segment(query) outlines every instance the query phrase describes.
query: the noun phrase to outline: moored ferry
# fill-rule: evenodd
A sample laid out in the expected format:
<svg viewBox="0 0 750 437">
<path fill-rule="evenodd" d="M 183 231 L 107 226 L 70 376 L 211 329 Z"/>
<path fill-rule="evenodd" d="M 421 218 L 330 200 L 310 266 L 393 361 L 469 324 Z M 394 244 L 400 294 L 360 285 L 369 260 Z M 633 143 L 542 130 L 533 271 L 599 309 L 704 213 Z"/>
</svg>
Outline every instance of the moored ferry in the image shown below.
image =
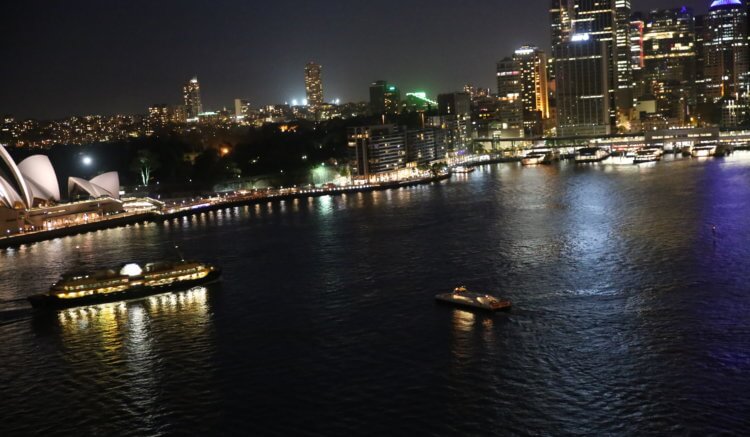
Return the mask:
<svg viewBox="0 0 750 437">
<path fill-rule="evenodd" d="M 662 159 L 663 151 L 657 148 L 646 148 L 638 151 L 635 156 L 633 160 L 634 165 L 635 164 L 660 161 Z"/>
<path fill-rule="evenodd" d="M 692 149 L 691 155 L 696 158 L 703 157 L 710 157 L 715 156 L 717 149 L 717 145 L 710 145 L 706 146 L 697 146 Z"/>
<path fill-rule="evenodd" d="M 611 154 L 606 150 L 599 147 L 586 147 L 578 150 L 575 156 L 575 163 L 587 163 L 600 162 L 608 158 Z"/>
<path fill-rule="evenodd" d="M 126 264 L 116 269 L 102 269 L 89 272 L 71 273 L 65 275 L 51 287 L 49 292 L 29 297 L 29 301 L 34 308 L 58 309 L 135 299 L 167 292 L 183 290 L 217 281 L 221 275 L 221 269 L 208 263 L 181 260 L 176 262 L 160 262 L 146 264 L 142 267 L 134 263 Z"/>
</svg>

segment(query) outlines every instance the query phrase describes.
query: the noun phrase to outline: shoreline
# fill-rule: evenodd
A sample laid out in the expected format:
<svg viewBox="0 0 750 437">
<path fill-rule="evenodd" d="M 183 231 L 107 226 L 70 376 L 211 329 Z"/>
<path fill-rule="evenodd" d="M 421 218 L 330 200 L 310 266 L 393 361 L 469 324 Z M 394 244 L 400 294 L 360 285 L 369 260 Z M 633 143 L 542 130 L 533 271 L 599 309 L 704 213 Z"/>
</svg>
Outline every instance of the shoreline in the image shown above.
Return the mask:
<svg viewBox="0 0 750 437">
<path fill-rule="evenodd" d="M 232 207 L 298 199 L 340 195 L 350 193 L 359 193 L 381 191 L 397 188 L 431 184 L 449 179 L 452 175 L 448 173 L 434 177 L 396 182 L 391 182 L 372 185 L 310 190 L 304 191 L 248 197 L 232 198 L 214 203 L 196 205 L 175 211 L 169 212 L 160 212 L 152 211 L 140 213 L 126 213 L 109 219 L 75 225 L 56 229 L 37 231 L 3 237 L 0 237 L 0 250 L 52 240 L 59 238 L 126 226 L 138 223 L 145 223 L 169 220 Z M 481 162 L 473 165 L 480 165 L 490 162 Z"/>
</svg>

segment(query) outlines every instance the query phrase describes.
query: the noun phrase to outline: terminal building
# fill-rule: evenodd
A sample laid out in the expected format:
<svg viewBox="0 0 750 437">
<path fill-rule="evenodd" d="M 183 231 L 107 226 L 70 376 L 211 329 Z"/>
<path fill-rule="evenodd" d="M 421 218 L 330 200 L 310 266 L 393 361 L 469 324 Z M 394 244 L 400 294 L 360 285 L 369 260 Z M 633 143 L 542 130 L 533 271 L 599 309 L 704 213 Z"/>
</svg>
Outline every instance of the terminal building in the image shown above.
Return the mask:
<svg viewBox="0 0 750 437">
<path fill-rule="evenodd" d="M 4 147 L 0 145 L 0 235 L 5 236 L 28 232 L 53 229 L 95 221 L 124 211 L 123 204 L 119 199 L 119 177 L 117 172 L 106 173 L 89 180 L 71 177 L 68 182 L 68 198 L 75 201 L 62 203 L 57 177 L 53 167 L 47 156 L 41 155 L 34 155 L 16 164 Z"/>
</svg>

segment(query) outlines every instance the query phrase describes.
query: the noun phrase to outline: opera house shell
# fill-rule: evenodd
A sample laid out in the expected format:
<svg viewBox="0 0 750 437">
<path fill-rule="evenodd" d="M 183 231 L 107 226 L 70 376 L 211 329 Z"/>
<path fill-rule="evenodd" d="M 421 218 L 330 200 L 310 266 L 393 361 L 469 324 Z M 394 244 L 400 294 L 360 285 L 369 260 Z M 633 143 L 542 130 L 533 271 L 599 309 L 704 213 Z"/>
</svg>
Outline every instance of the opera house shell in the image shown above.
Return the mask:
<svg viewBox="0 0 750 437">
<path fill-rule="evenodd" d="M 0 230 L 4 234 L 73 224 L 81 220 L 88 220 L 123 209 L 119 200 L 119 177 L 117 172 L 106 173 L 89 180 L 71 177 L 68 182 L 68 194 L 70 198 L 85 198 L 90 200 L 57 206 L 62 201 L 56 173 L 48 157 L 43 155 L 30 156 L 17 165 L 4 147 L 0 145 Z"/>
</svg>

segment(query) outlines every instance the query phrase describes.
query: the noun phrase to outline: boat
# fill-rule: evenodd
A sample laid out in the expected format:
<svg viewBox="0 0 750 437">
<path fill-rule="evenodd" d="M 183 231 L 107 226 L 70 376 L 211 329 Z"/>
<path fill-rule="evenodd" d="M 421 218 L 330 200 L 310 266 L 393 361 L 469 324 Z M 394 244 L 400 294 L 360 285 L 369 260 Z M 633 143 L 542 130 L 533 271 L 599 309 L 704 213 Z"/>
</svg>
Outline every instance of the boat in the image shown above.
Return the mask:
<svg viewBox="0 0 750 437">
<path fill-rule="evenodd" d="M 662 159 L 663 151 L 657 148 L 646 148 L 638 151 L 633 159 L 633 163 L 636 164 L 659 161 Z"/>
<path fill-rule="evenodd" d="M 690 155 L 695 158 L 704 157 L 710 157 L 715 155 L 717 150 L 717 145 L 708 145 L 704 146 L 698 146 L 694 147 Z"/>
<path fill-rule="evenodd" d="M 522 160 L 522 165 L 526 166 L 530 166 L 537 165 L 544 163 L 547 154 L 544 152 L 540 152 L 532 151 L 525 156 Z"/>
<path fill-rule="evenodd" d="M 482 309 L 491 311 L 506 310 L 510 309 L 512 305 L 510 301 L 505 300 L 486 294 L 477 293 L 469 291 L 465 286 L 459 286 L 449 293 L 442 293 L 435 296 L 435 299 L 439 302 L 454 304 L 460 306 Z"/>
<path fill-rule="evenodd" d="M 108 268 L 86 272 L 74 272 L 63 275 L 59 281 L 54 284 L 48 292 L 31 296 L 28 299 L 32 307 L 40 309 L 59 309 L 136 299 L 168 292 L 185 290 L 214 282 L 220 279 L 221 269 L 208 263 L 180 260 L 176 262 L 158 262 L 145 264 L 142 268 L 138 263 L 128 263 L 115 268 Z"/>
<path fill-rule="evenodd" d="M 633 161 L 636 156 L 636 152 L 631 150 L 623 150 L 611 154 L 609 158 L 605 162 L 606 164 L 621 165 L 632 165 Z"/>
<path fill-rule="evenodd" d="M 560 159 L 558 152 L 547 148 L 537 148 L 531 150 L 521 161 L 523 166 L 529 166 L 543 164 L 550 164 Z"/>
<path fill-rule="evenodd" d="M 461 165 L 454 167 L 452 170 L 453 173 L 462 174 L 467 174 L 472 172 L 476 170 L 474 167 L 468 167 Z"/>
<path fill-rule="evenodd" d="M 611 154 L 606 150 L 599 147 L 587 147 L 579 149 L 576 153 L 575 158 L 575 163 L 587 163 L 600 162 L 608 158 Z"/>
</svg>

